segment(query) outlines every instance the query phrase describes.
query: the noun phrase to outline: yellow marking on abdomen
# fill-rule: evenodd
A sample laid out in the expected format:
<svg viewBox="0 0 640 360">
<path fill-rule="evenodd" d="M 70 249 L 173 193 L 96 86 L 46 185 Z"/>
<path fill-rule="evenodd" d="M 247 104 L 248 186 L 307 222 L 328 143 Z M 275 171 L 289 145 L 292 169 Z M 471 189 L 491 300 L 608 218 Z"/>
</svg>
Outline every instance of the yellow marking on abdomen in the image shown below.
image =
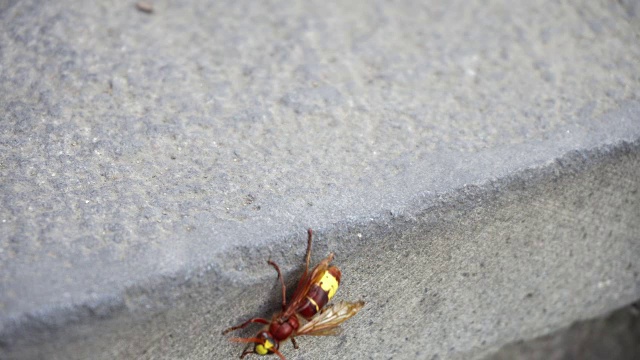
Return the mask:
<svg viewBox="0 0 640 360">
<path fill-rule="evenodd" d="M 308 296 L 306 297 L 315 307 L 317 313 L 319 311 L 319 307 L 317 303 L 316 303 L 314 299 Z"/>
<path fill-rule="evenodd" d="M 328 299 L 330 300 L 335 294 L 337 290 L 339 285 L 337 280 L 329 271 L 325 271 L 321 280 L 320 283 L 321 288 L 325 291 L 328 292 Z"/>
</svg>

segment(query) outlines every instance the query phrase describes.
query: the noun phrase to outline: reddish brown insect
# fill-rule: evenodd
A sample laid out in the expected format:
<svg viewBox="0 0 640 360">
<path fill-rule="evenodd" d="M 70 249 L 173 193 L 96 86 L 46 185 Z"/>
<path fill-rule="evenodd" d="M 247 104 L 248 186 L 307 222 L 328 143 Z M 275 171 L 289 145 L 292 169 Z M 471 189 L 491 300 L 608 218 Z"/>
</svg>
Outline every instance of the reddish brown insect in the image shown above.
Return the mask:
<svg viewBox="0 0 640 360">
<path fill-rule="evenodd" d="M 277 264 L 269 260 L 268 264 L 274 267 L 277 272 L 282 288 L 282 311 L 273 316 L 271 320 L 260 318 L 250 319 L 243 323 L 225 330 L 223 334 L 246 327 L 252 323 L 258 323 L 268 325 L 253 338 L 232 338 L 231 342 L 248 343 L 255 343 L 254 348 L 245 350 L 241 355 L 241 359 L 247 355 L 253 353 L 261 355 L 277 354 L 282 360 L 286 359 L 279 350 L 280 343 L 290 338 L 296 350 L 298 347 L 294 337 L 306 335 L 337 335 L 341 332 L 340 324 L 356 314 L 364 305 L 364 301 L 352 302 L 340 302 L 323 309 L 329 300 L 336 294 L 341 278 L 341 272 L 337 267 L 329 265 L 335 255 L 331 253 L 309 272 L 312 238 L 312 230 L 308 229 L 308 243 L 305 258 L 305 269 L 290 303 L 286 302 L 286 289 L 283 277 Z"/>
</svg>

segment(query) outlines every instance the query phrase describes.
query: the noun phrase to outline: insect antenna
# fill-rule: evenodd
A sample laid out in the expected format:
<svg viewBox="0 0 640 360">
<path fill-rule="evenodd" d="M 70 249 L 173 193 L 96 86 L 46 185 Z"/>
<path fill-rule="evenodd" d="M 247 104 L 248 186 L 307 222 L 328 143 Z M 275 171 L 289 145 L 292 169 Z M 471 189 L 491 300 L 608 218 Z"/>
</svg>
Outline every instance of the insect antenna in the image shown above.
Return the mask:
<svg viewBox="0 0 640 360">
<path fill-rule="evenodd" d="M 258 338 L 231 338 L 228 340 L 232 342 L 243 343 L 255 343 L 264 344 L 263 340 L 262 340 Z"/>
<path fill-rule="evenodd" d="M 255 343 L 264 344 L 263 340 L 258 338 L 232 338 L 229 340 L 233 342 L 244 343 Z M 276 348 L 272 348 L 268 350 L 279 356 L 281 360 L 286 360 L 282 353 L 280 353 Z M 244 350 L 240 357 L 241 359 L 245 357 L 247 355 L 251 353 L 255 353 L 254 351 L 250 350 Z"/>
</svg>

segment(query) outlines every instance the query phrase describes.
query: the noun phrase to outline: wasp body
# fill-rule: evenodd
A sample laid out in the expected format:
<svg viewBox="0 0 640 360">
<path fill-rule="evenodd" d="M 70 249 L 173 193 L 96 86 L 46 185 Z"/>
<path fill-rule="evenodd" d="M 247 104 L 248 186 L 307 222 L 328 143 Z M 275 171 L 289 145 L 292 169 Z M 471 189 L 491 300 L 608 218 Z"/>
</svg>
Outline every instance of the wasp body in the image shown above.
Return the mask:
<svg viewBox="0 0 640 360">
<path fill-rule="evenodd" d="M 312 230 L 309 228 L 307 249 L 305 257 L 305 269 L 291 301 L 287 304 L 286 295 L 286 288 L 283 277 L 277 264 L 269 260 L 268 264 L 274 267 L 277 272 L 282 289 L 282 311 L 273 316 L 271 320 L 260 318 L 249 319 L 244 323 L 225 330 L 223 334 L 245 327 L 253 323 L 268 325 L 253 338 L 232 338 L 231 341 L 242 343 L 255 343 L 253 349 L 247 349 L 241 354 L 240 359 L 251 353 L 262 355 L 277 354 L 282 360 L 286 360 L 279 349 L 281 343 L 290 338 L 296 350 L 298 347 L 294 337 L 308 335 L 335 335 L 340 333 L 339 325 L 357 313 L 364 305 L 364 301 L 354 302 L 341 302 L 325 308 L 324 307 L 335 294 L 339 286 L 341 278 L 341 271 L 335 266 L 328 266 L 335 256 L 332 252 L 309 272 L 312 238 Z"/>
</svg>

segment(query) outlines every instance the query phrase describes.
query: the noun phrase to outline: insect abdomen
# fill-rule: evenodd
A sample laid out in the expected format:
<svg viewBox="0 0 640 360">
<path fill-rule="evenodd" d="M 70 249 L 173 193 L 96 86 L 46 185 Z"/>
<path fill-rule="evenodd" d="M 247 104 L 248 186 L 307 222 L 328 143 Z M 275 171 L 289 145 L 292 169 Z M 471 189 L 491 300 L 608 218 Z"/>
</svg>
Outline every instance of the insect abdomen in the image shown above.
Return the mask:
<svg viewBox="0 0 640 360">
<path fill-rule="evenodd" d="M 298 313 L 306 319 L 312 318 L 316 313 L 322 309 L 335 294 L 339 286 L 341 275 L 340 271 L 337 267 L 333 266 L 326 270 L 319 282 L 312 284 L 306 298 L 302 304 L 298 309 Z"/>
</svg>

